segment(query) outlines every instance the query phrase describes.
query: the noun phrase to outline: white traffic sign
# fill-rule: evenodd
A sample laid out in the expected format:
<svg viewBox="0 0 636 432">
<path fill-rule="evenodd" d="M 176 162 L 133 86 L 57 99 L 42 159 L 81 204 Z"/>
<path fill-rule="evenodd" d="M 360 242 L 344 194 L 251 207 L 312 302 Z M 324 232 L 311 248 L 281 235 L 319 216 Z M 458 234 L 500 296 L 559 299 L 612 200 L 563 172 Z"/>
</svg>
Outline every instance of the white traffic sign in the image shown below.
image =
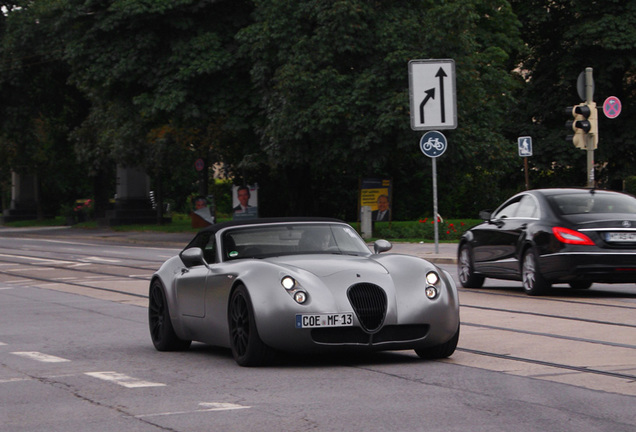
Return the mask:
<svg viewBox="0 0 636 432">
<path fill-rule="evenodd" d="M 428 60 L 413 60 L 409 62 L 409 86 L 411 121 L 411 129 L 416 130 L 456 129 L 457 125 L 455 70 L 455 62 L 451 59 L 432 59 Z"/>
<path fill-rule="evenodd" d="M 524 136 L 522 137 L 518 137 L 518 148 L 519 156 L 522 157 L 529 157 L 533 155 L 532 148 L 532 137 L 528 136 Z"/>
</svg>

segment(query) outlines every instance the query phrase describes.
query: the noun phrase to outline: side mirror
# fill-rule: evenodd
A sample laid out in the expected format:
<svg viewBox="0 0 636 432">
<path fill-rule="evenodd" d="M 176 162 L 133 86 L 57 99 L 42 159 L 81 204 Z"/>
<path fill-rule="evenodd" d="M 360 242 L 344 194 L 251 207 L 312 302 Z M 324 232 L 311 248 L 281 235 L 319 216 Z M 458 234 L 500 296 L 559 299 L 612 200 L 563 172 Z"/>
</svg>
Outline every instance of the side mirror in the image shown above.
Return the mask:
<svg viewBox="0 0 636 432">
<path fill-rule="evenodd" d="M 374 253 L 377 254 L 388 251 L 392 249 L 392 245 L 389 241 L 385 240 L 376 240 L 374 243 Z"/>
<path fill-rule="evenodd" d="M 184 265 L 188 268 L 199 265 L 204 265 L 209 268 L 207 263 L 204 258 L 203 249 L 194 247 L 182 251 L 179 255 Z"/>
</svg>

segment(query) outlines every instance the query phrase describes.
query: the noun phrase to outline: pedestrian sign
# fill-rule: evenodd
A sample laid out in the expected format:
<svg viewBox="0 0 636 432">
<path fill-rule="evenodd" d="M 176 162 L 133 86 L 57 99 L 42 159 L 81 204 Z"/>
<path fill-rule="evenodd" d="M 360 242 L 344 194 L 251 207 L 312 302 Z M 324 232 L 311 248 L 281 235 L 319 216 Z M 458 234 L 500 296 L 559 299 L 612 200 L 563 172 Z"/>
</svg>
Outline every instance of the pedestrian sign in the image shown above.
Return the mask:
<svg viewBox="0 0 636 432">
<path fill-rule="evenodd" d="M 519 156 L 522 157 L 528 157 L 532 156 L 532 138 L 529 136 L 518 137 L 518 148 Z"/>
</svg>

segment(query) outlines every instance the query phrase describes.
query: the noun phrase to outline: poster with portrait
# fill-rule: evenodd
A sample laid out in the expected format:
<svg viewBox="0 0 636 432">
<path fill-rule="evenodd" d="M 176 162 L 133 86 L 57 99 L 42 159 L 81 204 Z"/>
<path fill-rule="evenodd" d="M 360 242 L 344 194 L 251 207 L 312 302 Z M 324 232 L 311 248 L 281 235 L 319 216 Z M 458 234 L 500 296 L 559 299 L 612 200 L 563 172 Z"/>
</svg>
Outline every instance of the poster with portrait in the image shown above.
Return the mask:
<svg viewBox="0 0 636 432">
<path fill-rule="evenodd" d="M 392 181 L 389 179 L 379 179 L 370 178 L 361 180 L 360 193 L 360 206 L 369 206 L 372 211 L 372 222 L 378 221 L 383 222 L 392 220 Z"/>
<path fill-rule="evenodd" d="M 196 196 L 192 198 L 192 208 L 191 215 L 193 228 L 201 228 L 215 223 L 215 212 L 214 195 L 209 195 L 207 196 Z"/>
<path fill-rule="evenodd" d="M 232 209 L 233 219 L 241 219 L 258 218 L 258 185 L 241 185 L 243 186 L 233 185 L 233 200 Z"/>
</svg>

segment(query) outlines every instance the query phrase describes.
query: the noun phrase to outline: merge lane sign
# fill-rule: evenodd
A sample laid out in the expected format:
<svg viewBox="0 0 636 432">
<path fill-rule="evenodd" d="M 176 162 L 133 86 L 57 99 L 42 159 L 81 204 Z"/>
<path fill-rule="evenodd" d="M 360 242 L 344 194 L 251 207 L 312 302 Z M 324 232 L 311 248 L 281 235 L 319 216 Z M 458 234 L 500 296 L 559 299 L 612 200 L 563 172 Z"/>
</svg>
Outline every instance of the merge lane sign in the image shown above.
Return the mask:
<svg viewBox="0 0 636 432">
<path fill-rule="evenodd" d="M 411 119 L 411 129 L 416 130 L 456 129 L 457 125 L 455 76 L 455 62 L 451 59 L 433 59 L 429 60 L 413 60 L 409 62 L 409 88 Z"/>
</svg>

